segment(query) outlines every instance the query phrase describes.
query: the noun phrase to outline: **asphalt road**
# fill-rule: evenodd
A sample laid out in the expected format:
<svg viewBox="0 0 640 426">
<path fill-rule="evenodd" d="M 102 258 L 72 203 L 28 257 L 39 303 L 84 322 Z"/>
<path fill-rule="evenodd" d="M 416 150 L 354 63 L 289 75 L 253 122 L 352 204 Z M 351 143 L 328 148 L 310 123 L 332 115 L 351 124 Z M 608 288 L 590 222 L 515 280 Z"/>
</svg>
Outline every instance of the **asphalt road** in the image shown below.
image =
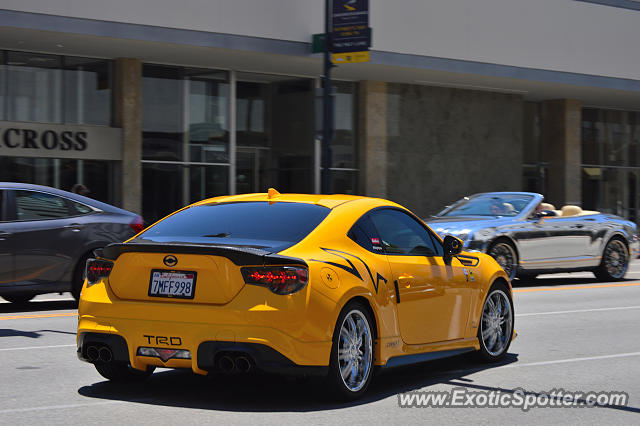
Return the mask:
<svg viewBox="0 0 640 426">
<path fill-rule="evenodd" d="M 75 330 L 77 318 L 73 302 L 67 295 L 44 295 L 22 307 L 0 302 L 0 424 L 167 424 L 196 423 L 253 424 L 406 424 L 521 423 L 640 424 L 640 261 L 635 261 L 625 282 L 613 284 L 596 283 L 591 274 L 568 274 L 542 277 L 533 285 L 524 286 L 514 281 L 517 338 L 511 346 L 507 359 L 499 365 L 484 365 L 464 356 L 389 371 L 376 377 L 365 399 L 344 406 L 328 400 L 320 383 L 314 380 L 305 383 L 274 376 L 232 376 L 200 377 L 186 371 L 158 370 L 146 383 L 124 386 L 108 383 L 88 364 L 78 361 L 75 355 Z M 532 395 L 561 388 L 567 391 L 623 391 L 629 394 L 628 405 L 561 408 L 469 408 L 399 408 L 397 394 L 414 391 L 450 391 L 455 388 L 513 395 L 514 390 L 520 388 Z"/>
</svg>

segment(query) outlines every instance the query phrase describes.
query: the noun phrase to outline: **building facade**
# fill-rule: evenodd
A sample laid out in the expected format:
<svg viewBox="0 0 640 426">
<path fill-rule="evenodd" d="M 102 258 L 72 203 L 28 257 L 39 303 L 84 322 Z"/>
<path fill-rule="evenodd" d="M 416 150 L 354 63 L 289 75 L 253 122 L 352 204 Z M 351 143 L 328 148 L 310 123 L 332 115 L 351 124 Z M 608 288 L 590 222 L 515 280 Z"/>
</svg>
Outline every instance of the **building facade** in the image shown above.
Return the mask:
<svg viewBox="0 0 640 426">
<path fill-rule="evenodd" d="M 320 112 L 318 96 L 322 57 L 311 52 L 311 34 L 322 32 L 324 2 L 315 0 L 174 2 L 134 0 L 80 1 L 3 0 L 0 4 L 0 180 L 37 183 L 69 190 L 77 182 L 89 187 L 90 196 L 141 213 L 151 222 L 190 202 L 217 195 L 266 191 L 270 186 L 286 192 L 320 192 Z M 640 3 L 629 0 L 586 1 L 468 0 L 383 2 L 370 0 L 370 20 L 374 35 L 370 63 L 343 64 L 333 69 L 335 126 L 331 149 L 331 191 L 390 198 L 426 217 L 462 196 L 481 191 L 522 190 L 541 192 L 555 205 L 577 204 L 586 209 L 611 212 L 638 221 L 640 204 L 640 57 L 634 44 L 640 34 Z"/>
</svg>

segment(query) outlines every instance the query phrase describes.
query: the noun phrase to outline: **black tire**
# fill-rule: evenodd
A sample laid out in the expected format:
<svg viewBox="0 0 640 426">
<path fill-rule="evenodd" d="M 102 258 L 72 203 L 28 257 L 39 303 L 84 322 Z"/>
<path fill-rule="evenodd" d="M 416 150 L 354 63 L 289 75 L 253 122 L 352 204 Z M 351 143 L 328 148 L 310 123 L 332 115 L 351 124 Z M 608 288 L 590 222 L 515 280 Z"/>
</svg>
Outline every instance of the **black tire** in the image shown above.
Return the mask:
<svg viewBox="0 0 640 426">
<path fill-rule="evenodd" d="M 79 301 L 82 288 L 84 283 L 85 277 L 85 269 L 87 260 L 92 257 L 92 252 L 84 254 L 80 259 L 76 265 L 72 279 L 71 293 L 75 300 Z"/>
<path fill-rule="evenodd" d="M 508 278 L 512 280 L 516 278 L 519 262 L 517 250 L 509 240 L 503 238 L 497 240 L 491 244 L 486 253 L 494 258 L 507 274 Z"/>
<path fill-rule="evenodd" d="M 93 365 L 101 376 L 111 381 L 121 383 L 141 382 L 147 379 L 154 371 L 156 367 L 149 366 L 146 371 L 137 370 L 133 368 L 127 363 L 109 362 L 111 363 L 97 363 Z"/>
<path fill-rule="evenodd" d="M 374 322 L 371 317 L 369 310 L 363 303 L 356 301 L 351 301 L 342 310 L 335 325 L 330 360 L 329 371 L 327 377 L 327 384 L 329 388 L 331 397 L 341 401 L 351 401 L 360 398 L 366 391 L 372 379 L 374 367 L 375 341 L 375 333 Z M 353 346 L 354 349 L 363 354 L 362 359 L 368 359 L 369 365 L 362 364 L 366 372 L 362 374 L 362 378 L 358 382 L 357 386 L 354 384 L 351 389 L 343 378 L 340 367 L 339 352 L 342 344 L 347 342 L 341 339 L 341 332 L 345 324 L 349 326 L 346 320 L 347 316 L 360 320 L 366 321 L 366 325 L 370 339 L 370 345 L 363 340 L 359 346 Z M 357 375 L 360 376 L 359 363 L 355 363 L 355 367 L 358 371 Z"/>
<path fill-rule="evenodd" d="M 603 251 L 601 262 L 597 269 L 594 270 L 594 274 L 599 281 L 618 281 L 623 279 L 627 272 L 630 260 L 630 255 L 628 247 L 624 240 L 621 237 L 615 236 L 608 241 Z"/>
<path fill-rule="evenodd" d="M 477 353 L 481 360 L 491 362 L 496 362 L 503 358 L 507 352 L 513 337 L 514 321 L 515 316 L 511 294 L 506 284 L 501 281 L 497 281 L 491 287 L 484 301 L 478 326 L 478 331 L 477 335 L 480 345 L 480 349 Z M 505 326 L 499 325 L 496 319 L 489 316 L 485 317 L 486 314 L 490 314 L 491 308 L 488 304 L 490 300 L 495 303 L 497 297 L 501 302 L 508 303 L 508 308 L 510 312 L 510 320 L 504 322 Z M 494 325 L 500 326 L 500 333 L 496 338 L 495 344 L 500 343 L 499 347 L 493 346 L 483 336 L 483 331 L 488 330 L 487 326 L 493 326 L 490 328 L 494 329 Z M 504 310 L 504 305 L 500 307 Z"/>
<path fill-rule="evenodd" d="M 24 304 L 28 302 L 36 296 L 36 294 L 28 293 L 20 293 L 16 294 L 12 294 L 2 295 L 2 299 L 3 298 L 8 301 L 15 304 Z"/>
</svg>

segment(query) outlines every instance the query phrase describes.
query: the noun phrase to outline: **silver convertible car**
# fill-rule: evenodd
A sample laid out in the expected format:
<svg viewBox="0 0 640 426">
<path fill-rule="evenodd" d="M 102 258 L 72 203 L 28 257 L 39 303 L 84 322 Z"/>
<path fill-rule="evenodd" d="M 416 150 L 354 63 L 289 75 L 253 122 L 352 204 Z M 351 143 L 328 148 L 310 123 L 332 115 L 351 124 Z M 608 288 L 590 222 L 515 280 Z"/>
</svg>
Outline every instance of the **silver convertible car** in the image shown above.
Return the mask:
<svg viewBox="0 0 640 426">
<path fill-rule="evenodd" d="M 626 275 L 630 259 L 637 257 L 639 243 L 636 224 L 615 215 L 583 210 L 579 206 L 567 205 L 558 210 L 552 205 L 544 202 L 544 197 L 538 193 L 514 192 L 479 193 L 464 198 L 424 221 L 441 236 L 451 234 L 463 240 L 465 249 L 488 253 L 499 263 L 511 278 L 534 278 L 537 274 L 580 271 L 592 271 L 598 279 L 605 281 L 620 280 Z"/>
</svg>

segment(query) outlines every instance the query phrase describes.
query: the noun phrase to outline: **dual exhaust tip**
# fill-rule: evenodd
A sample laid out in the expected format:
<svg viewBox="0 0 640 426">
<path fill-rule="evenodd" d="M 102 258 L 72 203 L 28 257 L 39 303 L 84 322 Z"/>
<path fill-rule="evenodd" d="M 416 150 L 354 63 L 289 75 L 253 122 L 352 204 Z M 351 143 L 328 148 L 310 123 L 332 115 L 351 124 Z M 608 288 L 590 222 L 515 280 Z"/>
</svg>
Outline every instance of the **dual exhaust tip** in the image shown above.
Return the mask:
<svg viewBox="0 0 640 426">
<path fill-rule="evenodd" d="M 248 356 L 240 354 L 242 355 L 223 355 L 218 358 L 217 367 L 218 365 L 219 370 L 225 373 L 232 373 L 236 372 L 243 373 L 247 373 L 251 371 L 252 367 L 252 361 Z M 113 359 L 113 351 L 107 346 L 89 345 L 86 350 L 86 356 L 89 362 L 94 363 L 110 363 Z"/>
<path fill-rule="evenodd" d="M 92 363 L 110 363 L 113 359 L 113 354 L 111 350 L 108 346 L 89 345 L 86 351 L 87 359 Z"/>
<path fill-rule="evenodd" d="M 250 372 L 252 368 L 252 363 L 248 356 L 242 355 L 237 356 L 229 355 L 223 355 L 219 357 L 217 365 L 220 371 L 224 373 L 234 373 L 232 372 L 246 373 Z"/>
</svg>

